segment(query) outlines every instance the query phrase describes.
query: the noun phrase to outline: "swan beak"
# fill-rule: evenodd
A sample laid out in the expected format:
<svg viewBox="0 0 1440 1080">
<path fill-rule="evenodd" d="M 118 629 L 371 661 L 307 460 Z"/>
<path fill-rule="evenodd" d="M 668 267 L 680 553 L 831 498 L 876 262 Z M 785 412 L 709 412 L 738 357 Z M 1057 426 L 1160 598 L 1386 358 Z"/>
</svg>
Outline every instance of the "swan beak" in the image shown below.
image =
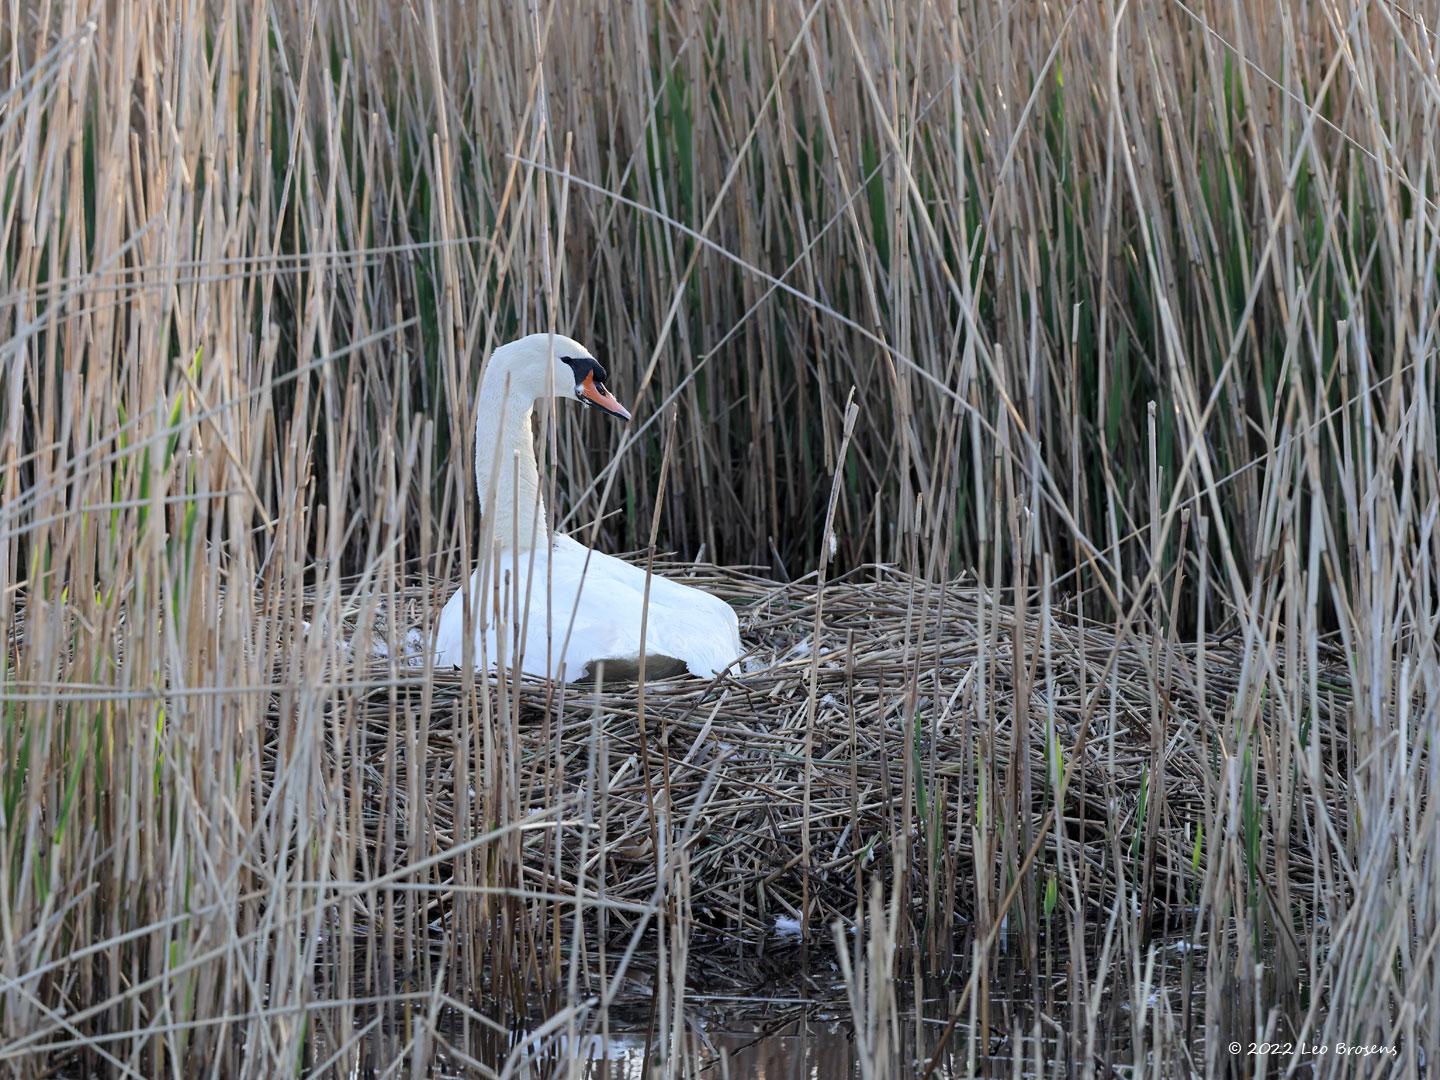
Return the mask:
<svg viewBox="0 0 1440 1080">
<path fill-rule="evenodd" d="M 602 384 L 595 381 L 594 372 L 587 372 L 581 384 L 576 387 L 576 394 L 583 404 L 596 407 L 605 412 L 627 422 L 632 416 Z"/>
</svg>

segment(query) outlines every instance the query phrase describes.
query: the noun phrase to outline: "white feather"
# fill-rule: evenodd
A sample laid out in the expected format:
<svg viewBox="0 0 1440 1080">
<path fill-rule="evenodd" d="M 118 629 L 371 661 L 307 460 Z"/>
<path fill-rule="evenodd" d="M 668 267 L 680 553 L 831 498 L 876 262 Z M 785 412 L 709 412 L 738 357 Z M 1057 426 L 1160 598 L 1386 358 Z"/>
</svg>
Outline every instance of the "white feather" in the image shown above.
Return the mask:
<svg viewBox="0 0 1440 1080">
<path fill-rule="evenodd" d="M 521 669 L 527 674 L 572 680 L 589 675 L 591 663 L 598 660 L 636 661 L 640 654 L 646 573 L 643 569 L 603 553 L 588 550 L 570 536 L 554 534 L 546 548 L 499 553 L 489 572 L 487 596 L 481 595 L 483 568 L 477 568 L 470 578 L 472 619 L 476 628 L 470 661 L 477 666 L 513 665 L 517 648 L 522 648 Z M 652 573 L 644 646 L 648 656 L 678 659 L 695 675 L 709 678 L 730 664 L 741 653 L 736 612 L 714 595 Z M 441 613 L 436 634 L 436 663 L 443 666 L 461 666 L 465 642 L 462 622 L 463 590 L 457 590 Z"/>
</svg>

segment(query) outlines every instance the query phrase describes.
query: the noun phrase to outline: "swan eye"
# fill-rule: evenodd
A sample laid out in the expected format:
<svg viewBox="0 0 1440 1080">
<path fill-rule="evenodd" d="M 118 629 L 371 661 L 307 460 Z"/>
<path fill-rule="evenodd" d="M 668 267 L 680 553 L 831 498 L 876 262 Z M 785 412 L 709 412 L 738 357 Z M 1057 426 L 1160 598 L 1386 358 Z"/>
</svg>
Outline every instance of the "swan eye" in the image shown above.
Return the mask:
<svg viewBox="0 0 1440 1080">
<path fill-rule="evenodd" d="M 589 357 L 561 357 L 562 362 L 570 368 L 574 376 L 578 395 L 581 386 L 587 375 L 593 375 L 596 383 L 603 385 L 608 378 L 608 374 L 599 362 Z"/>
</svg>

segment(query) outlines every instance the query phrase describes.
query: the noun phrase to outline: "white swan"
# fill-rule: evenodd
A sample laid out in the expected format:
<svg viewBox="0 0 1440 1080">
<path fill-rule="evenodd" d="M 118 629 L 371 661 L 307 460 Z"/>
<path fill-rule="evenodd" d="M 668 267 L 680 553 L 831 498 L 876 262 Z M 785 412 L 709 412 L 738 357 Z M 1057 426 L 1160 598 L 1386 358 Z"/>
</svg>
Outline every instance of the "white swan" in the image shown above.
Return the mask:
<svg viewBox="0 0 1440 1080">
<path fill-rule="evenodd" d="M 741 654 L 736 613 L 724 600 L 652 573 L 645 618 L 646 571 L 548 530 L 531 425 L 535 402 L 547 397 L 570 397 L 626 421 L 631 416 L 605 388 L 606 372 L 588 350 L 570 338 L 542 332 L 496 348 L 480 381 L 476 430 L 476 480 L 488 553 L 483 550 L 468 587 L 473 630 L 471 663 L 478 667 L 513 666 L 517 649 L 523 673 L 572 681 L 590 673 L 592 663 L 604 660 L 607 677 L 627 677 L 637 666 L 645 623 L 646 676 L 652 678 L 687 670 L 696 676 L 713 677 Z M 438 666 L 462 666 L 466 642 L 463 615 L 465 586 L 448 600 L 435 630 L 434 657 Z"/>
</svg>

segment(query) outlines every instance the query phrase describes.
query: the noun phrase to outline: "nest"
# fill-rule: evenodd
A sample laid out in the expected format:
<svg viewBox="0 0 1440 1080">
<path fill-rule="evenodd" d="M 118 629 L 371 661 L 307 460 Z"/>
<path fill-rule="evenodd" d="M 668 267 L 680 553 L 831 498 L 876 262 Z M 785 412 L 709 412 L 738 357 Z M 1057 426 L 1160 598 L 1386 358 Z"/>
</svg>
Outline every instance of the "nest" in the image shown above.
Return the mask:
<svg viewBox="0 0 1440 1080">
<path fill-rule="evenodd" d="M 502 823 L 545 814 L 564 824 L 527 833 L 509 849 L 517 867 L 444 871 L 446 882 L 485 880 L 537 895 L 603 898 L 607 932 L 625 931 L 684 875 L 683 905 L 691 949 L 854 920 L 868 880 L 902 885 L 909 902 L 956 930 L 999 911 L 1015 878 L 1053 870 L 1061 851 L 1084 871 L 1086 900 L 1102 911 L 1116 896 L 1118 873 L 1145 882 L 1145 903 L 1160 917 L 1197 892 L 1196 838 L 1219 760 L 1233 752 L 1226 721 L 1241 667 L 1238 641 L 1169 645 L 1125 636 L 1029 597 L 1018 607 L 964 582 L 927 583 L 883 567 L 867 567 L 820 587 L 813 581 L 782 585 L 740 571 L 672 565 L 656 569 L 716 593 L 737 607 L 748 654 L 713 681 L 684 676 L 646 684 L 587 686 L 436 671 L 432 679 L 393 680 L 393 666 L 371 663 L 375 686 L 361 702 L 369 802 L 390 810 L 369 815 L 367 844 L 378 853 L 383 829 L 410 828 L 423 816 L 432 853 Z M 414 588 L 403 595 L 406 625 L 443 603 L 445 591 Z M 1324 753 L 1344 755 L 1342 724 L 1321 723 Z M 1303 850 L 1291 849 L 1291 882 L 1308 879 Z M 399 715 L 416 741 L 394 731 Z"/>
</svg>

